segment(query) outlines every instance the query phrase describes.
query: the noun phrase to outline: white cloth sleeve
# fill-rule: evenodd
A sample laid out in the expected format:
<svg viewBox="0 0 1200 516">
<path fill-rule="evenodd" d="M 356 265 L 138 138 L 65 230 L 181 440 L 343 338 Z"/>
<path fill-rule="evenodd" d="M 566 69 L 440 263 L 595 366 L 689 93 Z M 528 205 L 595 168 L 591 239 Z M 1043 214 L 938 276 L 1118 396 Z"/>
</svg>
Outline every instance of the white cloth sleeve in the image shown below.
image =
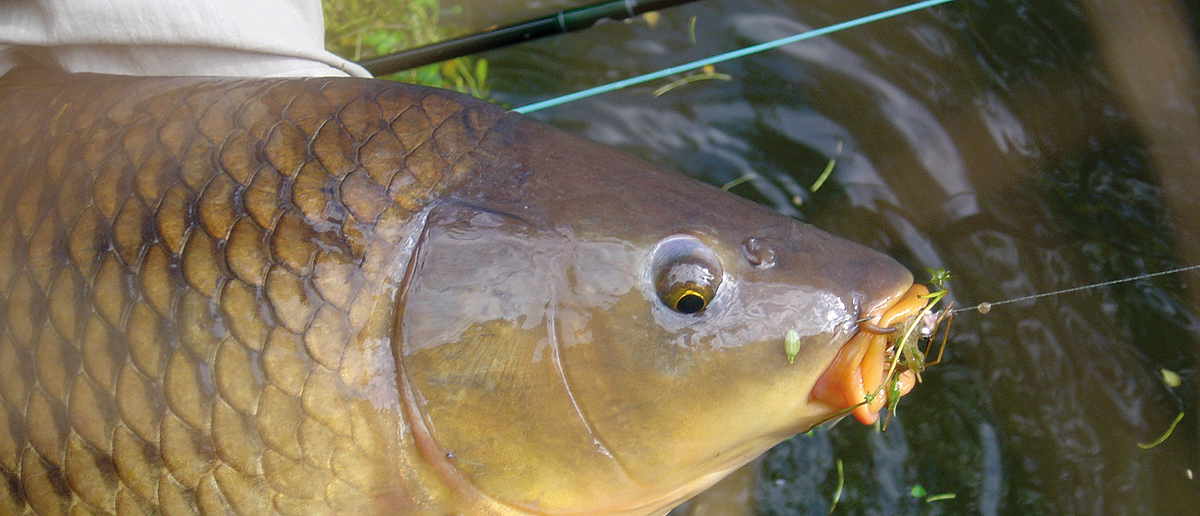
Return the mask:
<svg viewBox="0 0 1200 516">
<path fill-rule="evenodd" d="M 19 55 L 56 64 L 69 71 L 145 75 L 304 76 L 331 76 L 344 75 L 371 77 L 365 69 L 324 50 L 323 18 L 319 0 L 0 0 L 0 75 L 16 64 Z"/>
</svg>

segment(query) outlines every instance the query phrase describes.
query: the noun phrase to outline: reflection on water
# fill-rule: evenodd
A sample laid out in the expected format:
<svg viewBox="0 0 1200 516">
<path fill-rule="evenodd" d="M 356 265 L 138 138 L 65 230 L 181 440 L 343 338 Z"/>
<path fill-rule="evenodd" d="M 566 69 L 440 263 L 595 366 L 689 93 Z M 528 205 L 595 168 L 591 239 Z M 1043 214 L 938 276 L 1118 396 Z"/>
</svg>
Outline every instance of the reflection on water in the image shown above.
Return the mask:
<svg viewBox="0 0 1200 516">
<path fill-rule="evenodd" d="M 1087 3 L 965 0 L 717 66 L 734 80 L 697 82 L 653 99 L 654 84 L 538 112 L 532 116 L 718 185 L 751 174 L 735 191 L 833 232 L 891 253 L 915 271 L 945 266 L 958 276 L 950 285 L 960 307 L 1171 268 L 1199 257 L 1180 245 L 1197 239 L 1198 225 L 1167 195 L 1179 177 L 1158 178 L 1166 144 L 1128 109 L 1130 82 L 1113 80 L 1113 61 L 1095 44 L 1097 7 Z M 844 464 L 845 486 L 836 510 L 851 514 L 1184 514 L 1200 506 L 1200 459 L 1197 425 L 1197 305 L 1188 299 L 1194 272 L 996 307 L 986 316 L 971 312 L 957 316 L 945 362 L 925 374 L 926 382 L 905 399 L 886 433 L 846 423 L 794 438 L 766 455 L 754 493 L 761 514 L 826 514 L 837 479 L 835 461 Z M 499 100 L 518 105 L 900 5 L 896 2 L 709 1 L 668 11 L 654 29 L 643 23 L 619 24 L 488 54 Z M 1150 451 L 1135 446 L 1158 437 L 1181 410 L 1186 414 L 1172 438 Z M 1177 94 L 1166 109 L 1195 125 L 1197 106 Z M 806 192 L 832 158 L 836 166 L 831 180 L 815 193 Z M 1194 171 L 1199 164 L 1191 151 L 1178 153 L 1175 167 Z M 931 502 L 911 496 L 917 484 L 931 495 L 953 493 L 955 498 Z M 1167 387 L 1159 374 L 1164 367 L 1182 375 L 1182 386 Z M 1195 58 L 1192 39 L 1174 39 L 1184 56 Z M 696 44 L 687 37 L 688 18 L 696 15 Z M 1138 88 L 1168 87 L 1149 78 Z"/>
</svg>

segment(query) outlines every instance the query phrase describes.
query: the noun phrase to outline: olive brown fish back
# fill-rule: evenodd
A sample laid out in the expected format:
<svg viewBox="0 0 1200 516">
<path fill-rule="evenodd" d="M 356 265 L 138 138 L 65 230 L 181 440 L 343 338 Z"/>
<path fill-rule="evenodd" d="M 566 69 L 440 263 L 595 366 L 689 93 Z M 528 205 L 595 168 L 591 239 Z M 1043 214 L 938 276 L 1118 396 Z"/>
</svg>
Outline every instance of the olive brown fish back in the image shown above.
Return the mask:
<svg viewBox="0 0 1200 516">
<path fill-rule="evenodd" d="M 396 281 L 402 276 L 417 216 L 428 201 L 472 177 L 486 157 L 480 147 L 503 112 L 430 90 L 349 79 L 254 79 L 139 78 L 60 74 L 19 67 L 0 81 L 0 293 L 0 514 L 324 514 L 396 513 L 425 496 L 406 483 L 420 467 L 404 458 L 411 450 L 398 401 L 390 343 Z"/>
</svg>

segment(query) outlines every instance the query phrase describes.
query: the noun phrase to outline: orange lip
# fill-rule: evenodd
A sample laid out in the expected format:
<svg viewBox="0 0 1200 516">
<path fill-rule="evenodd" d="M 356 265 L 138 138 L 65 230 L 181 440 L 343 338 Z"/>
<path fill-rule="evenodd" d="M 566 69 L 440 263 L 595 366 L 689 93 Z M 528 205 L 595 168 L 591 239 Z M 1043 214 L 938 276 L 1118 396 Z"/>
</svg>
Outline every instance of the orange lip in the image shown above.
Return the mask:
<svg viewBox="0 0 1200 516">
<path fill-rule="evenodd" d="M 852 412 L 856 419 L 864 424 L 872 424 L 877 420 L 879 411 L 887 404 L 887 397 L 881 388 L 887 369 L 886 353 L 891 332 L 880 333 L 880 329 L 892 328 L 918 313 L 928 302 L 920 297 L 929 293 L 926 286 L 913 284 L 894 304 L 881 306 L 868 315 L 869 320 L 861 324 L 859 330 L 839 351 L 832 363 L 816 382 L 811 398 L 839 409 L 854 407 Z M 910 370 L 899 374 L 900 396 L 912 389 L 915 377 Z"/>
</svg>

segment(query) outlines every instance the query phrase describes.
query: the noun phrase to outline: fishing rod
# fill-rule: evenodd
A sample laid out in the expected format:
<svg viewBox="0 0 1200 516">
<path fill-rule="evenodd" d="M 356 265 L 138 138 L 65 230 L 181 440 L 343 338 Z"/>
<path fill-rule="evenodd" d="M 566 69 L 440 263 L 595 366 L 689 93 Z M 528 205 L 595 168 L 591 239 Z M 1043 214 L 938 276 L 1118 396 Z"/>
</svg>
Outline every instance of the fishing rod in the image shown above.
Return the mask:
<svg viewBox="0 0 1200 516">
<path fill-rule="evenodd" d="M 645 13 L 696 1 L 692 0 L 610 0 L 561 11 L 542 17 L 487 31 L 406 50 L 396 53 L 365 60 L 358 63 L 375 76 L 386 75 L 413 68 L 532 40 L 589 28 L 606 21 L 619 21 Z"/>
</svg>

